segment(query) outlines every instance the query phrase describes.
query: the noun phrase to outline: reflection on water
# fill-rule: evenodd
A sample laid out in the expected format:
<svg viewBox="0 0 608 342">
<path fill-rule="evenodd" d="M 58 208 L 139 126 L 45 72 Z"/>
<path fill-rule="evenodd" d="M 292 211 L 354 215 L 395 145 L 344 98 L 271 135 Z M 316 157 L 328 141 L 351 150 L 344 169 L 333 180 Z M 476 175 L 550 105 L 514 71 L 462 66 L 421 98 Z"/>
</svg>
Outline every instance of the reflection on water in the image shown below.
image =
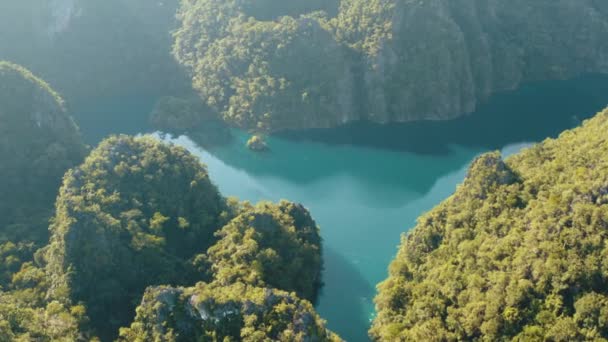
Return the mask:
<svg viewBox="0 0 608 342">
<path fill-rule="evenodd" d="M 328 321 L 329 327 L 350 341 L 366 341 L 376 284 L 386 278 L 388 265 L 395 253 L 402 233 L 414 226 L 416 218 L 450 195 L 464 176 L 468 165 L 475 156 L 486 151 L 498 149 L 509 155 L 531 142 L 554 136 L 601 109 L 608 101 L 608 77 L 591 77 L 567 82 L 556 82 L 526 87 L 518 92 L 496 96 L 472 116 L 449 122 L 431 122 L 391 125 L 356 124 L 331 130 L 291 133 L 269 139 L 272 152 L 263 154 L 252 153 L 245 148 L 246 133 L 234 131 L 236 139 L 229 145 L 204 151 L 186 137 L 167 139 L 184 146 L 197 155 L 207 164 L 212 179 L 224 194 L 255 202 L 264 199 L 277 201 L 283 198 L 302 203 L 308 208 L 321 227 L 325 257 L 324 286 L 319 300 L 318 311 Z M 146 131 L 145 118 L 153 103 L 152 99 L 138 99 L 131 101 L 119 99 L 114 102 L 97 104 L 95 108 L 79 111 L 76 117 L 87 140 L 93 142 L 110 133 L 132 133 Z"/>
<path fill-rule="evenodd" d="M 318 312 L 328 321 L 329 326 L 349 341 L 367 341 L 367 331 L 373 311 L 373 300 L 376 284 L 385 278 L 387 266 L 394 255 L 402 232 L 413 226 L 417 217 L 451 194 L 459 182 L 463 179 L 469 162 L 482 151 L 453 147 L 450 154 L 431 158 L 408 153 L 388 153 L 372 149 L 342 146 L 321 146 L 317 144 L 288 141 L 277 139 L 272 142 L 273 153 L 260 155 L 249 152 L 241 143 L 223 148 L 222 153 L 203 151 L 185 136 L 170 140 L 187 148 L 198 156 L 207 164 L 211 177 L 223 193 L 252 201 L 267 199 L 275 201 L 285 198 L 302 203 L 309 209 L 321 228 L 325 257 L 324 286 L 319 299 Z M 424 171 L 426 166 L 434 178 L 422 193 L 418 180 L 430 178 Z M 528 144 L 512 144 L 503 149 L 505 154 L 513 153 Z M 344 165 L 338 166 L 329 160 L 331 156 L 339 156 Z M 315 172 L 318 176 L 308 179 L 297 173 Z M 369 170 L 346 171 L 352 164 Z M 219 156 L 226 157 L 229 161 L 240 160 L 236 168 Z"/>
<path fill-rule="evenodd" d="M 328 130 L 316 129 L 294 132 L 285 132 L 280 135 L 291 139 L 323 142 L 333 144 L 346 144 L 412 152 L 420 154 L 447 154 L 451 145 L 457 145 L 486 150 L 496 150 L 510 143 L 518 141 L 536 140 L 555 135 L 567 127 L 575 126 L 608 104 L 608 75 L 587 75 L 572 80 L 540 82 L 525 85 L 516 91 L 496 94 L 480 105 L 475 113 L 449 122 L 423 122 L 383 125 L 367 123 L 355 123 L 336 129 Z"/>
</svg>

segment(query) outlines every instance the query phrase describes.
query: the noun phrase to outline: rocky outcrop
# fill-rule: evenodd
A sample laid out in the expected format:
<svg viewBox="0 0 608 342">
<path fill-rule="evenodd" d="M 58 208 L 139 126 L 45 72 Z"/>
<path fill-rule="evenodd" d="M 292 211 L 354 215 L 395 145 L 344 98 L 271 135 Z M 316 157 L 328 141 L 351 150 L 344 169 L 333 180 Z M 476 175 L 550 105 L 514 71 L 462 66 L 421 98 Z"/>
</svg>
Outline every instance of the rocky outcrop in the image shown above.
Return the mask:
<svg viewBox="0 0 608 342">
<path fill-rule="evenodd" d="M 105 341 L 115 334 L 119 326 L 131 321 L 134 300 L 138 300 L 146 287 L 152 284 L 192 284 L 205 277 L 191 265 L 190 258 L 202 252 L 216 240 L 214 233 L 223 222 L 221 215 L 225 208 L 224 199 L 209 179 L 205 165 L 182 148 L 164 144 L 154 138 L 118 136 L 106 139 L 86 158 L 84 163 L 66 173 L 56 204 L 56 215 L 50 228 L 51 238 L 45 257 L 48 262 L 46 270 L 51 280 L 50 297 L 63 301 L 84 302 L 93 325 Z"/>
<path fill-rule="evenodd" d="M 136 319 L 130 327 L 121 329 L 119 341 L 181 341 L 206 340 L 205 337 L 213 336 L 215 340 L 252 340 L 337 342 L 342 340 L 327 329 L 324 323 L 315 312 L 310 303 L 284 291 L 265 288 L 258 288 L 240 284 L 224 287 L 220 287 L 199 282 L 195 287 L 189 288 L 154 287 L 148 288 L 138 309 Z"/>
<path fill-rule="evenodd" d="M 342 0 L 337 14 L 301 13 L 278 18 L 260 15 L 262 4 L 256 2 L 256 12 L 250 14 L 251 1 L 198 0 L 184 3 L 180 11 L 181 27 L 176 36 L 175 56 L 191 73 L 194 86 L 203 98 L 219 111 L 229 123 L 259 132 L 318 127 L 331 127 L 351 121 L 399 122 L 417 120 L 441 120 L 454 118 L 471 112 L 493 93 L 513 89 L 527 81 L 565 79 L 586 73 L 608 73 L 608 11 L 605 5 L 593 0 L 530 1 L 458 0 L 399 1 L 395 0 Z M 263 13 L 273 13 L 272 5 Z"/>
<path fill-rule="evenodd" d="M 473 111 L 479 103 L 495 92 L 513 89 L 525 81 L 564 79 L 591 72 L 608 72 L 608 45 L 604 43 L 608 35 L 608 13 L 606 6 L 592 0 L 536 1 L 463 1 L 431 0 L 419 1 L 395 2 L 391 18 L 387 22 L 391 28 L 388 35 L 382 39 L 377 53 L 370 55 L 365 75 L 369 119 L 382 122 L 428 119 L 437 120 L 448 119 Z"/>
</svg>

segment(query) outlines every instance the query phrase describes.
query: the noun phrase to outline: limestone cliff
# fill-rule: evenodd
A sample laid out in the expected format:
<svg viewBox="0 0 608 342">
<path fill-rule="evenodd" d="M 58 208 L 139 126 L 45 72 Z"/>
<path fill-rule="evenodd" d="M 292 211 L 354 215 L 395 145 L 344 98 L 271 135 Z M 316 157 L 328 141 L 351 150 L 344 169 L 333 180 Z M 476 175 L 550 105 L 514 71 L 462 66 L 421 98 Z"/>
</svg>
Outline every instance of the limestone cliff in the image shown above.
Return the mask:
<svg viewBox="0 0 608 342">
<path fill-rule="evenodd" d="M 608 10 L 606 5 L 594 0 L 532 1 L 519 0 L 515 1 L 481 0 L 469 1 L 428 0 L 424 1 L 395 1 L 388 23 L 390 27 L 388 34 L 379 41 L 377 52 L 371 53 L 366 61 L 365 86 L 368 97 L 369 119 L 382 122 L 427 119 L 439 120 L 451 118 L 473 111 L 480 102 L 495 92 L 514 89 L 523 82 L 540 80 L 565 79 L 585 73 L 608 72 Z"/>
<path fill-rule="evenodd" d="M 260 15 L 260 4 L 252 13 L 249 0 L 199 0 L 183 2 L 180 12 L 181 27 L 177 32 L 174 52 L 177 58 L 191 73 L 194 86 L 208 103 L 216 108 L 231 124 L 258 131 L 336 126 L 342 123 L 364 119 L 380 122 L 450 119 L 473 111 L 479 103 L 495 92 L 514 89 L 524 82 L 540 80 L 566 79 L 585 73 L 608 73 L 608 5 L 592 0 L 531 1 L 465 0 L 341 0 L 338 12 L 289 12 L 291 16 L 277 17 Z M 273 7 L 268 7 L 264 13 L 272 13 Z"/>
</svg>

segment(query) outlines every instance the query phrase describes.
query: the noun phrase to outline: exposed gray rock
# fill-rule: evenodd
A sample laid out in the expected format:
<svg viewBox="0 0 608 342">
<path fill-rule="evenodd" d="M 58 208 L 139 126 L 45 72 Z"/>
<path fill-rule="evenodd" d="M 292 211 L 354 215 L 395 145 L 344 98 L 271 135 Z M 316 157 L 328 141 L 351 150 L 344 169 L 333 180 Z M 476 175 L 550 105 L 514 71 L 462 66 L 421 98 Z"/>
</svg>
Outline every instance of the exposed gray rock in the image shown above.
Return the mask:
<svg viewBox="0 0 608 342">
<path fill-rule="evenodd" d="M 370 56 L 365 75 L 365 84 L 369 107 L 368 119 L 380 122 L 420 120 L 444 120 L 474 111 L 478 104 L 493 93 L 517 88 L 522 82 L 541 80 L 565 79 L 586 73 L 608 73 L 608 10 L 606 4 L 591 0 L 529 1 L 525 0 L 506 1 L 494 0 L 428 0 L 424 1 L 393 1 L 395 9 L 390 22 L 392 38 L 384 38 L 377 54 Z"/>
</svg>

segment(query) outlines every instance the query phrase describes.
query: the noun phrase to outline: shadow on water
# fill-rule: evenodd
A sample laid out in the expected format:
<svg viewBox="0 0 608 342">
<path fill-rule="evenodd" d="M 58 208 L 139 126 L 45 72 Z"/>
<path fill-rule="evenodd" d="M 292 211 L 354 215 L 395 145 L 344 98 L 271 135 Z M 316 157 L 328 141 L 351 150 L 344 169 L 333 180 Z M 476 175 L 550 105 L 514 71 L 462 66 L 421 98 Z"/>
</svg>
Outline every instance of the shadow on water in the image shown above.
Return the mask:
<svg viewBox="0 0 608 342">
<path fill-rule="evenodd" d="M 272 137 L 268 140 L 272 150 L 267 153 L 253 153 L 244 146 L 248 136 L 242 132 L 234 132 L 235 141 L 233 145 L 207 149 L 209 153 L 231 167 L 242 170 L 255 177 L 269 177 L 286 181 L 294 185 L 307 186 L 314 186 L 316 182 L 329 179 L 350 179 L 359 183 L 361 191 L 371 194 L 383 193 L 384 198 L 398 201 L 397 197 L 408 197 L 412 194 L 426 193 L 438 178 L 467 164 L 479 151 L 454 147 L 449 155 L 440 158 L 430 155 L 418 155 L 410 153 L 397 153 L 393 151 L 359 148 L 348 146 L 329 146 L 317 143 L 304 143 Z M 417 179 L 413 183 L 412 178 Z"/>
<path fill-rule="evenodd" d="M 312 141 L 335 145 L 339 144 L 363 146 L 423 154 L 446 154 L 450 152 L 449 146 L 453 144 L 485 150 L 497 149 L 510 143 L 521 141 L 539 141 L 547 137 L 554 137 L 564 130 L 579 124 L 581 120 L 588 118 L 608 104 L 608 75 L 586 75 L 572 80 L 537 82 L 524 85 L 517 90 L 496 94 L 479 106 L 476 112 L 461 118 L 449 121 L 430 121 L 382 125 L 368 122 L 357 122 L 333 129 L 316 129 L 281 132 L 278 136 L 297 141 Z"/>
<path fill-rule="evenodd" d="M 370 285 L 353 264 L 330 247 L 325 247 L 324 252 L 324 260 L 325 264 L 324 281 L 326 285 L 321 290 L 321 304 L 317 309 L 321 316 L 328 321 L 328 327 L 339 334 L 343 338 L 348 341 L 368 341 L 367 329 L 370 324 L 369 317 L 363 314 L 373 309 L 370 305 L 374 291 L 374 286 Z M 322 299 L 329 296 L 330 300 Z"/>
</svg>

